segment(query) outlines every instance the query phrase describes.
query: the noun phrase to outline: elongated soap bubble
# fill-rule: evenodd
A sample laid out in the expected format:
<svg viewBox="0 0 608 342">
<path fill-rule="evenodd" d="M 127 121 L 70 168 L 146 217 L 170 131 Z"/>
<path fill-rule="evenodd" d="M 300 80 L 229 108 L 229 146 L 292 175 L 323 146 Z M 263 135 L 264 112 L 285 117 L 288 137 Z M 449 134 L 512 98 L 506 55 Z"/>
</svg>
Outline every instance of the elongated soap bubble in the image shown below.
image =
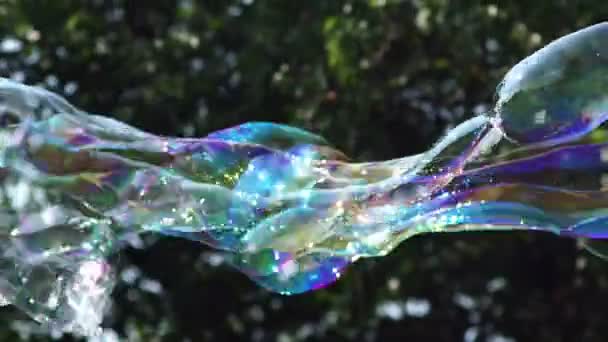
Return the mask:
<svg viewBox="0 0 608 342">
<path fill-rule="evenodd" d="M 585 240 L 590 251 L 604 256 L 603 239 L 608 237 L 608 198 L 606 190 L 607 135 L 601 126 L 608 110 L 606 97 L 608 24 L 599 24 L 559 39 L 516 65 L 499 85 L 495 109 L 487 114 L 474 117 L 456 127 L 423 154 L 385 161 L 353 163 L 325 139 L 301 129 L 273 123 L 249 122 L 195 139 L 155 136 L 105 116 L 87 114 L 48 91 L 0 79 L 0 245 L 0 304 L 14 304 L 44 325 L 90 336 L 97 332 L 114 280 L 109 258 L 129 235 L 149 233 L 185 238 L 222 250 L 234 266 L 268 289 L 287 294 L 319 289 L 337 280 L 348 265 L 359 258 L 385 255 L 406 239 L 418 234 L 470 230 L 538 230 Z"/>
</svg>

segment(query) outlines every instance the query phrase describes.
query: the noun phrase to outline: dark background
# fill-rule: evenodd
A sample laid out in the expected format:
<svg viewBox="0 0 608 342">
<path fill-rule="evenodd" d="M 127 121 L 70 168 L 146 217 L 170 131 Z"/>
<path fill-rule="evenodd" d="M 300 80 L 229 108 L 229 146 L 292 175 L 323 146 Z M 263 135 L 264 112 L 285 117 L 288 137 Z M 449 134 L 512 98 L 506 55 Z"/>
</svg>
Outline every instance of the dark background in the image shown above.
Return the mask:
<svg viewBox="0 0 608 342">
<path fill-rule="evenodd" d="M 153 133 L 183 136 L 202 136 L 214 130 L 256 119 L 290 124 L 322 134 L 356 160 L 386 159 L 424 151 L 448 128 L 490 106 L 496 85 L 511 65 L 553 39 L 608 17 L 608 2 L 595 0 L 515 1 L 430 0 L 292 1 L 267 0 L 165 1 L 128 1 L 4 0 L 0 2 L 0 75 L 31 84 L 39 84 L 59 93 L 87 111 L 108 114 Z M 578 249 L 577 242 L 539 233 L 425 235 L 405 242 L 388 257 L 359 261 L 334 287 L 290 298 L 267 292 L 221 262 L 220 256 L 196 243 L 166 237 L 146 249 L 130 248 L 119 256 L 119 281 L 102 341 L 334 341 L 605 341 L 608 336 L 608 264 Z M 0 341 L 49 340 L 31 321 L 10 307 L 0 310 Z"/>
</svg>

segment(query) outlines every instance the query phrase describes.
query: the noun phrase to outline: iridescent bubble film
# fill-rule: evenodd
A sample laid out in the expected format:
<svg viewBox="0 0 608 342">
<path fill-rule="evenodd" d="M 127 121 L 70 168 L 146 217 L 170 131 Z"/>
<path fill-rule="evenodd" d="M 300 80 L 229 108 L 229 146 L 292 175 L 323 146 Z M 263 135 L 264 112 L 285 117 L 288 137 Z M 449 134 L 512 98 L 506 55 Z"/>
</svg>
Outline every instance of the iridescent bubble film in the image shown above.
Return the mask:
<svg viewBox="0 0 608 342">
<path fill-rule="evenodd" d="M 608 236 L 608 134 L 602 126 L 608 115 L 608 24 L 599 24 L 559 39 L 512 67 L 499 86 L 494 110 L 461 123 L 425 153 L 388 161 L 354 163 L 320 136 L 300 129 L 273 123 L 253 122 L 222 130 L 197 139 L 155 136 L 105 116 L 86 114 L 50 92 L 4 79 L 0 81 L 0 244 L 0 300 L 3 305 L 13 304 L 47 326 L 86 335 L 96 334 L 115 279 L 108 259 L 129 235 L 154 233 L 194 240 L 223 251 L 235 267 L 266 288 L 289 295 L 321 288 L 337 280 L 348 265 L 359 258 L 385 255 L 409 237 L 425 233 L 470 230 L 539 230 L 584 240 L 590 250 L 602 256 L 602 239 Z"/>
</svg>

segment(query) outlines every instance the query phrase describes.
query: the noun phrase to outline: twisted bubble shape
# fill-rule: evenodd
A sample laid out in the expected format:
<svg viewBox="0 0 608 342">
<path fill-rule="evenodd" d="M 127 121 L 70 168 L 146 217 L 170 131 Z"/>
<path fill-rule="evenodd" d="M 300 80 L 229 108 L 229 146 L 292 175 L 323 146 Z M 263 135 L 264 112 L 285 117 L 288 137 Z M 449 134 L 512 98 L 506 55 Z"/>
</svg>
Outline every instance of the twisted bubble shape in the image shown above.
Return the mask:
<svg viewBox="0 0 608 342">
<path fill-rule="evenodd" d="M 338 279 L 346 267 L 360 257 L 383 256 L 409 237 L 422 233 L 473 230 L 543 230 L 563 236 L 600 240 L 608 236 L 608 199 L 607 190 L 608 136 L 601 126 L 608 114 L 608 24 L 598 24 L 557 40 L 514 66 L 499 86 L 494 110 L 461 123 L 425 153 L 388 161 L 353 163 L 319 136 L 303 130 L 278 124 L 256 122 L 222 130 L 199 139 L 177 138 L 152 135 L 112 119 L 83 112 L 48 91 L 4 79 L 0 81 L 0 287 L 1 304 L 14 304 L 45 325 L 91 336 L 98 329 L 114 280 L 107 258 L 128 235 L 152 232 L 195 240 L 224 251 L 234 265 L 264 287 L 289 295 L 323 287 Z M 595 244 L 588 244 L 593 251 L 601 253 Z"/>
</svg>

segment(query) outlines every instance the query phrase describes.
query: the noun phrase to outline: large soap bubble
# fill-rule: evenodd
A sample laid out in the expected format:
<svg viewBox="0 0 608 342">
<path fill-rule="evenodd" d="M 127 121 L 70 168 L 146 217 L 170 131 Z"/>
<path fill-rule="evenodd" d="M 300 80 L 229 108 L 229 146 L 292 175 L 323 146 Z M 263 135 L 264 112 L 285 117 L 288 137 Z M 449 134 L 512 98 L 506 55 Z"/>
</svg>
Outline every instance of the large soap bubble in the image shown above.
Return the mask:
<svg viewBox="0 0 608 342">
<path fill-rule="evenodd" d="M 402 241 L 417 234 L 469 230 L 540 230 L 596 242 L 608 237 L 607 143 L 599 132 L 608 112 L 608 48 L 608 24 L 599 24 L 557 40 L 515 66 L 500 85 L 495 110 L 461 123 L 424 154 L 387 161 L 353 163 L 319 136 L 299 129 L 272 123 L 248 123 L 195 139 L 155 136 L 112 119 L 83 112 L 50 92 L 4 79 L 0 81 L 0 239 L 0 302 L 17 306 L 45 325 L 87 335 L 96 333 L 113 284 L 112 267 L 107 260 L 129 235 L 151 233 L 186 238 L 222 250 L 236 267 L 267 289 L 290 295 L 323 287 L 337 280 L 347 266 L 359 258 L 386 255 Z M 603 254 L 600 244 L 588 244 L 594 253 Z"/>
</svg>

